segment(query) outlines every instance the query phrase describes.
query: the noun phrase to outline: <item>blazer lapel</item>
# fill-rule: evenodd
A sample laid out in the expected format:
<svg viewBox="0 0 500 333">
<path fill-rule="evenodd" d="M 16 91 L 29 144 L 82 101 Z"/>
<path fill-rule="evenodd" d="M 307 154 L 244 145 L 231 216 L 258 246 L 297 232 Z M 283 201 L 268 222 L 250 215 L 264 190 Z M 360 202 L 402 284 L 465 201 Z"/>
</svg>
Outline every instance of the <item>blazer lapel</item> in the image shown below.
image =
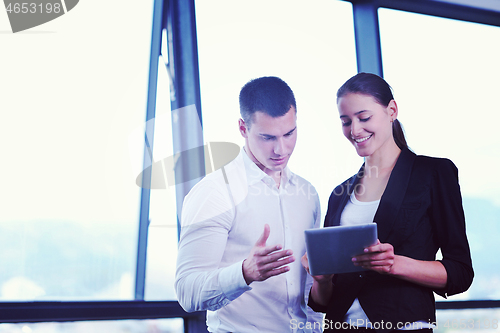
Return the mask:
<svg viewBox="0 0 500 333">
<path fill-rule="evenodd" d="M 416 155 L 408 149 L 403 149 L 392 171 L 385 190 L 381 198 L 374 220 L 377 224 L 379 241 L 383 243 L 387 241 L 404 198 L 409 182 L 413 165 Z"/>
</svg>

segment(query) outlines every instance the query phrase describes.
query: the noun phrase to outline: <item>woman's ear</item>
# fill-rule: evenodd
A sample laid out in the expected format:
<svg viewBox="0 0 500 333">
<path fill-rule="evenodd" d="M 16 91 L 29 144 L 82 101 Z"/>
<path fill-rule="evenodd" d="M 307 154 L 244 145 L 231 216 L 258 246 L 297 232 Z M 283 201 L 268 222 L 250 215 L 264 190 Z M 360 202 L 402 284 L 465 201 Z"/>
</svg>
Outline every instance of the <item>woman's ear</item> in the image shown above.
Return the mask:
<svg viewBox="0 0 500 333">
<path fill-rule="evenodd" d="M 389 103 L 387 107 L 387 109 L 388 113 L 391 118 L 391 121 L 394 121 L 396 118 L 397 120 L 398 113 L 398 109 L 396 101 L 393 98 Z"/>
</svg>

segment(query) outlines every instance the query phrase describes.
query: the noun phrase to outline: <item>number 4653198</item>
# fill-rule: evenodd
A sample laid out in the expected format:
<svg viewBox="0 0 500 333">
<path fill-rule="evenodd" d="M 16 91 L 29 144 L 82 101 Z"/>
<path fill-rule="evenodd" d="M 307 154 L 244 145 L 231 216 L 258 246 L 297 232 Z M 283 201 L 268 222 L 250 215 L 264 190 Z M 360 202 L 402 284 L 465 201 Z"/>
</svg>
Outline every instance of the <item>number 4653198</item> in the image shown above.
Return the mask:
<svg viewBox="0 0 500 333">
<path fill-rule="evenodd" d="M 50 3 L 42 4 L 43 3 L 38 4 L 34 3 L 9 3 L 6 8 L 8 13 L 17 13 L 15 14 L 21 13 L 25 14 L 32 13 L 30 14 L 41 13 L 56 13 L 56 14 L 60 13 L 62 9 L 60 3 L 53 3 L 55 4 Z"/>
</svg>

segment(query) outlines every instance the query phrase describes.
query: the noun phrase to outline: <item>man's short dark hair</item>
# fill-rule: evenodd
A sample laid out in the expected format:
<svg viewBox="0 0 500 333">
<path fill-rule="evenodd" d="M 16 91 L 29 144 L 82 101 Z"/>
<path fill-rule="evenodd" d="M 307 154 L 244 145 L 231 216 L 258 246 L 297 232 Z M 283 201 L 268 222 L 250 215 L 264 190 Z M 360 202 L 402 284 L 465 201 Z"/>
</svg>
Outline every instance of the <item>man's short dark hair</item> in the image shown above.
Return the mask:
<svg viewBox="0 0 500 333">
<path fill-rule="evenodd" d="M 242 118 L 249 127 L 253 119 L 254 113 L 258 111 L 263 112 L 272 117 L 280 117 L 286 114 L 292 106 L 296 109 L 296 101 L 292 90 L 283 80 L 277 77 L 270 76 L 268 77 L 261 77 L 250 81 L 241 89 L 239 97 L 240 111 Z"/>
</svg>

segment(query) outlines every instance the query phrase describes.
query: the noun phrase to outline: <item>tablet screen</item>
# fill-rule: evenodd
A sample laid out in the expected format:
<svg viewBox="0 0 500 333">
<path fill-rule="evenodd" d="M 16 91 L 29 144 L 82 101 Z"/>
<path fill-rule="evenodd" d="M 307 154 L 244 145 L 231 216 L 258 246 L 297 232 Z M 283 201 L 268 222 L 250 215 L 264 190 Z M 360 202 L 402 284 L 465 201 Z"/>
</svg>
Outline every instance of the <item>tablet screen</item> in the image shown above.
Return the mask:
<svg viewBox="0 0 500 333">
<path fill-rule="evenodd" d="M 358 225 L 329 227 L 317 229 L 311 229 L 305 230 L 306 247 L 310 271 L 311 275 L 319 275 L 345 273 L 349 272 L 364 271 L 365 269 L 354 265 L 352 261 L 352 257 L 363 253 L 364 248 L 375 244 L 377 240 L 377 225 L 373 223 Z"/>
</svg>

